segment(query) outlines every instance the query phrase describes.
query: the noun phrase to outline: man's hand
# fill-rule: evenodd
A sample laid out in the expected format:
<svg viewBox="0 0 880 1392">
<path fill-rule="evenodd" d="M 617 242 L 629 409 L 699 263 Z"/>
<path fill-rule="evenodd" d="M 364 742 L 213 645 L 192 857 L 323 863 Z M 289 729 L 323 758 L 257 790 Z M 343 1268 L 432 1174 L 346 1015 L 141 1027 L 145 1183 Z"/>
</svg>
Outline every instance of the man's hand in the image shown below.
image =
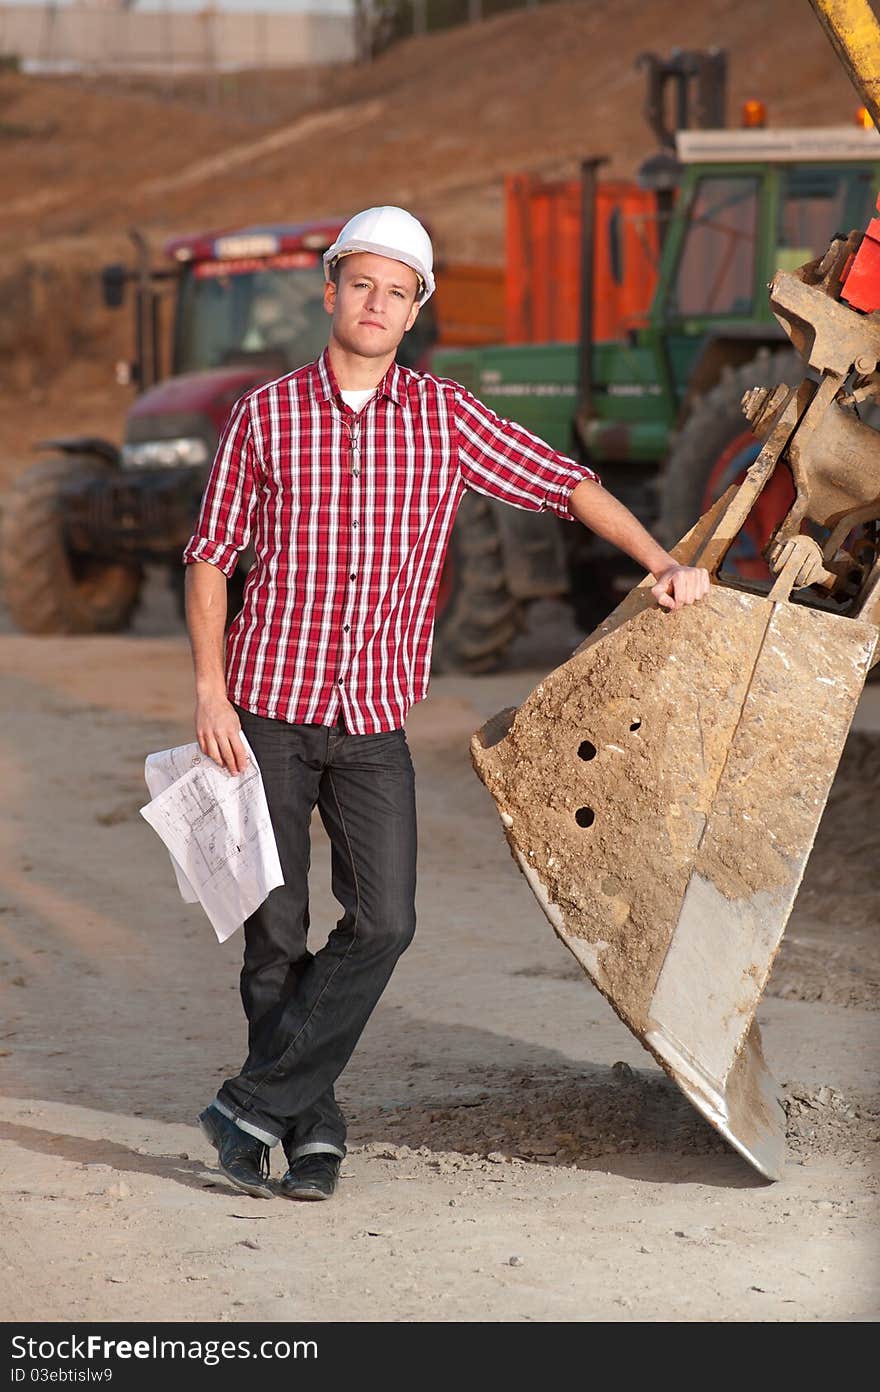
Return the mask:
<svg viewBox="0 0 880 1392">
<path fill-rule="evenodd" d="M 624 505 L 592 480 L 582 480 L 569 496 L 569 508 L 573 516 L 599 535 L 618 547 L 657 578 L 651 592 L 657 603 L 670 611 L 696 602 L 709 591 L 709 576 L 705 569 L 677 564 L 671 554 L 660 545 Z"/>
<path fill-rule="evenodd" d="M 676 565 L 672 565 L 658 575 L 657 582 L 652 588 L 651 593 L 660 606 L 670 610 L 675 610 L 694 603 L 708 593 L 710 584 L 708 572 L 704 568 Z"/>
<path fill-rule="evenodd" d="M 195 722 L 198 743 L 202 752 L 232 775 L 243 772 L 248 763 L 248 757 L 240 738 L 240 722 L 234 708 L 226 698 L 217 696 L 207 697 L 199 696 L 196 703 Z"/>
</svg>

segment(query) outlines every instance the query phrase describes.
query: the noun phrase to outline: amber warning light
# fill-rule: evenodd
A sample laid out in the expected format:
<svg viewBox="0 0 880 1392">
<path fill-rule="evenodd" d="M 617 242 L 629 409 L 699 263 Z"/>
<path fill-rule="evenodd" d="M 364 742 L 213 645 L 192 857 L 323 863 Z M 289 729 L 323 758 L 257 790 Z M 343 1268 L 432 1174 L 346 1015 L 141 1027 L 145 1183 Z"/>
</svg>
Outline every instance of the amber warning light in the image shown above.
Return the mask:
<svg viewBox="0 0 880 1392">
<path fill-rule="evenodd" d="M 875 124 L 869 111 L 866 106 L 861 106 L 856 110 L 855 117 L 855 124 L 859 127 L 863 129 L 869 130 L 874 128 Z"/>
<path fill-rule="evenodd" d="M 762 100 L 751 99 L 744 102 L 741 109 L 741 124 L 743 128 L 764 128 L 766 124 L 766 105 Z"/>
</svg>

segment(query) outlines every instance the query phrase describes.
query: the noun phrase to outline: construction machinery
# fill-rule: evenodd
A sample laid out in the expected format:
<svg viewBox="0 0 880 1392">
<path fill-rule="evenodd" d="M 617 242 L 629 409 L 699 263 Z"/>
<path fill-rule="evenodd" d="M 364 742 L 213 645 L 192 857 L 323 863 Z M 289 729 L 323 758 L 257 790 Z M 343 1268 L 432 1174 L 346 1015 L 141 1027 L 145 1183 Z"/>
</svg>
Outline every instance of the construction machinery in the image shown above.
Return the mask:
<svg viewBox="0 0 880 1392">
<path fill-rule="evenodd" d="M 165 567 L 183 608 L 182 550 L 191 533 L 220 433 L 235 400 L 248 390 L 313 360 L 327 343 L 322 254 L 339 234 L 344 218 L 294 224 L 250 226 L 170 239 L 157 265 L 142 235 L 134 231 L 135 264 L 105 266 L 102 276 L 105 303 L 114 310 L 133 294 L 134 352 L 131 362 L 119 364 L 118 377 L 138 392 L 127 417 L 123 446 L 99 437 L 67 437 L 41 442 L 41 461 L 21 474 L 6 498 L 0 530 L 0 560 L 6 605 L 16 625 L 33 634 L 107 632 L 126 628 L 139 599 L 145 565 Z M 398 352 L 403 365 L 423 366 L 434 342 L 476 345 L 503 335 L 501 272 L 457 263 L 442 267 L 440 293 L 428 303 Z M 231 615 L 238 611 L 251 555 L 246 551 L 229 586 Z"/>
<path fill-rule="evenodd" d="M 20 475 L 6 498 L 0 533 L 0 560 L 6 605 L 15 624 L 34 634 L 108 632 L 126 628 L 139 599 L 145 565 L 166 566 L 182 600 L 181 551 L 191 533 L 217 440 L 233 403 L 245 391 L 300 364 L 321 349 L 323 328 L 321 255 L 342 226 L 341 219 L 323 223 L 246 227 L 214 234 L 176 238 L 166 244 L 161 262 L 155 265 L 145 239 L 134 230 L 135 264 L 106 266 L 101 274 L 105 304 L 118 310 L 132 286 L 134 305 L 134 354 L 131 362 L 117 365 L 118 380 L 135 385 L 137 396 L 128 414 L 123 446 L 102 438 L 65 437 L 41 442 L 41 461 Z M 248 562 L 246 557 L 230 588 L 235 609 Z"/>
<path fill-rule="evenodd" d="M 865 230 L 833 238 L 824 254 L 773 276 L 768 305 L 795 353 L 798 370 L 780 381 L 751 383 L 741 403 L 758 443 L 757 457 L 680 541 L 674 552 L 681 563 L 706 566 L 712 583 L 706 600 L 672 613 L 654 605 L 649 576 L 517 710 L 501 711 L 473 737 L 473 763 L 497 804 L 512 852 L 557 934 L 624 1021 L 699 1110 L 764 1177 L 778 1179 L 784 1165 L 785 1117 L 779 1088 L 764 1059 L 756 1013 L 806 865 L 854 712 L 880 636 L 880 434 L 869 418 L 880 403 L 880 217 Z M 852 41 L 856 18 L 874 50 L 869 73 L 880 73 L 880 29 L 862 0 L 814 0 L 857 81 L 861 66 Z M 768 579 L 724 568 L 740 537 L 780 479 L 788 499 L 764 548 Z M 862 89 L 875 119 L 880 118 L 871 84 Z"/>
<path fill-rule="evenodd" d="M 642 54 L 648 89 L 647 113 L 660 148 L 642 162 L 638 203 L 621 188 L 609 206 L 597 158 L 585 162 L 580 185 L 530 183 L 532 200 L 548 229 L 538 222 L 529 244 L 556 291 L 527 295 L 527 312 L 508 313 L 508 342 L 464 351 L 441 349 L 432 356 L 432 370 L 461 381 L 502 416 L 511 416 L 548 442 L 594 467 L 605 485 L 670 546 L 735 482 L 741 481 L 761 446 L 739 406 L 745 388 L 794 383 L 801 364 L 767 304 L 766 287 L 777 269 L 790 270 L 819 255 L 840 230 L 866 225 L 880 181 L 880 137 L 872 124 L 809 129 L 725 128 L 723 53 L 681 52 L 669 58 Z M 583 629 L 590 632 L 639 578 L 632 564 L 586 530 L 542 515 L 520 514 L 485 501 L 480 572 L 470 581 L 475 601 L 491 591 L 493 606 L 470 616 L 475 648 L 479 632 L 483 659 L 499 662 L 524 607 L 541 594 L 568 598 Z M 744 577 L 768 577 L 762 549 L 793 496 L 782 470 L 762 494 L 727 559 L 727 568 Z M 627 295 L 626 316 L 608 320 L 606 305 L 615 302 L 621 286 L 639 288 L 645 299 Z M 750 102 L 747 118 L 760 120 L 758 106 Z M 674 120 L 664 120 L 672 90 Z M 540 197 L 556 211 L 543 213 Z M 513 220 L 514 241 L 523 241 Z"/>
<path fill-rule="evenodd" d="M 684 52 L 665 60 L 646 53 L 647 117 L 659 146 L 643 163 L 640 182 L 600 179 L 598 159 L 587 161 L 582 180 L 551 183 L 519 174 L 507 179 L 506 269 L 447 265 L 438 270 L 438 291 L 403 344 L 402 360 L 462 381 L 502 415 L 513 416 L 559 449 L 584 457 L 637 515 L 672 541 L 748 466 L 760 447 L 738 408 L 744 385 L 792 380 L 797 361 L 765 303 L 764 287 L 775 269 L 816 256 L 839 228 L 864 224 L 880 174 L 880 140 L 874 130 L 787 132 L 724 129 L 724 54 Z M 238 395 L 313 358 L 325 341 L 320 254 L 339 232 L 342 220 L 246 227 L 173 239 L 157 265 L 137 235 L 135 265 L 107 267 L 102 280 L 108 306 L 133 294 L 136 353 L 124 372 L 137 388 L 122 443 L 73 436 L 44 443 L 44 458 L 20 476 L 6 498 L 0 536 L 0 567 L 10 617 L 24 631 L 81 633 L 125 628 L 136 606 L 146 565 L 163 566 L 182 599 L 181 551 L 190 533 L 222 425 Z M 479 672 L 498 666 L 534 600 L 564 595 L 588 632 L 635 581 L 633 569 L 596 538 L 551 516 L 516 510 L 469 491 L 462 502 L 446 557 L 437 598 L 433 669 Z M 767 574 L 760 549 L 790 499 L 781 477 L 763 495 L 727 562 L 741 573 Z M 229 589 L 232 613 L 238 607 L 250 558 L 246 552 Z"/>
</svg>

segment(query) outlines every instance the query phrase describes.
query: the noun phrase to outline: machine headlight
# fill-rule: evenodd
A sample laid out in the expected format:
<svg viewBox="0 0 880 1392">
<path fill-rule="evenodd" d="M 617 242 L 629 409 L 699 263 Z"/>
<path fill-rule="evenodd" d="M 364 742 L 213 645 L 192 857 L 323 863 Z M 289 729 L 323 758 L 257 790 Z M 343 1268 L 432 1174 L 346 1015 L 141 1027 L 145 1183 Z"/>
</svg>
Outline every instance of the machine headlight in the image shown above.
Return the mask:
<svg viewBox="0 0 880 1392">
<path fill-rule="evenodd" d="M 122 448 L 122 467 L 132 469 L 154 467 L 163 468 L 196 467 L 208 462 L 210 453 L 205 441 L 197 437 L 182 437 L 165 440 L 157 440 L 126 444 Z"/>
</svg>

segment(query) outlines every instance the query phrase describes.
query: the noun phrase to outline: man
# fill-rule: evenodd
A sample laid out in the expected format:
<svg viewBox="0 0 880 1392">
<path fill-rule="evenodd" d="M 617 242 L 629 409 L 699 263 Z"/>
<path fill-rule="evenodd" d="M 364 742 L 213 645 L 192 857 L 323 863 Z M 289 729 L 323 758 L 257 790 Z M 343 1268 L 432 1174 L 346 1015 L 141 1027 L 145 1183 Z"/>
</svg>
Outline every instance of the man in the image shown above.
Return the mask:
<svg viewBox="0 0 880 1392">
<path fill-rule="evenodd" d="M 329 345 L 317 362 L 248 393 L 234 408 L 221 440 L 194 535 L 187 546 L 187 615 L 195 667 L 197 736 L 202 750 L 233 774 L 244 769 L 243 728 L 261 770 L 285 880 L 246 923 L 241 992 L 249 1028 L 247 1060 L 199 1118 L 227 1178 L 251 1195 L 269 1198 L 268 1149 L 280 1142 L 289 1161 L 280 1192 L 298 1199 L 331 1197 L 345 1150 L 345 1125 L 333 1088 L 414 929 L 416 834 L 413 772 L 403 728 L 407 711 L 427 691 L 434 609 L 443 560 L 458 504 L 467 486 L 524 508 L 572 516 L 615 543 L 657 577 L 653 596 L 669 609 L 694 602 L 709 589 L 707 572 L 679 566 L 592 474 L 513 423 L 501 420 L 458 384 L 398 368 L 394 353 L 434 288 L 432 246 L 425 229 L 403 209 L 381 206 L 355 216 L 325 256 Z M 324 947 L 314 955 L 307 949 L 309 820 L 316 805 L 331 841 L 333 891 L 344 913 Z M 224 641 L 227 579 L 250 538 L 256 553 L 241 610 Z"/>
</svg>

